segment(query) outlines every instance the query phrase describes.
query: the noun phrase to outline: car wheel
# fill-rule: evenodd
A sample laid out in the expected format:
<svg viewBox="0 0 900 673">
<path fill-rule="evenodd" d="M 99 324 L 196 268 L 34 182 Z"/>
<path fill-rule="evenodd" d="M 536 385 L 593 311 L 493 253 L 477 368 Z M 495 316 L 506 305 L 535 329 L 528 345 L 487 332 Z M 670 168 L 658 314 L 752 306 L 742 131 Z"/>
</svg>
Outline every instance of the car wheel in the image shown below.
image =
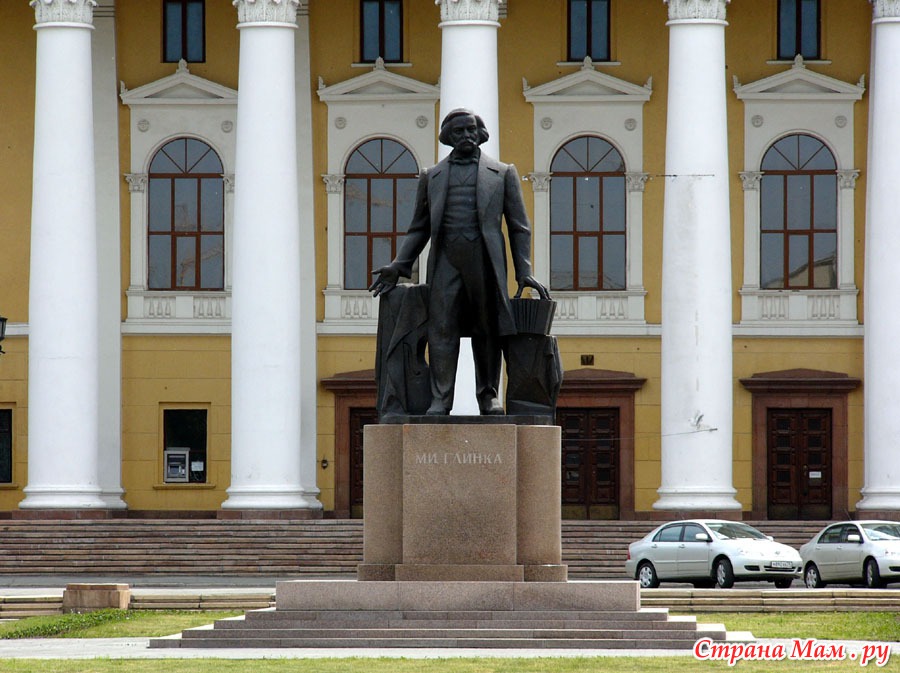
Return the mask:
<svg viewBox="0 0 900 673">
<path fill-rule="evenodd" d="M 822 580 L 817 567 L 814 563 L 810 563 L 807 567 L 804 574 L 804 580 L 806 587 L 811 589 L 824 587 L 825 584 Z"/>
<path fill-rule="evenodd" d="M 726 558 L 722 558 L 717 561 L 715 565 L 715 572 L 716 584 L 721 588 L 731 588 L 734 584 L 734 577 L 732 563 Z"/>
<path fill-rule="evenodd" d="M 881 578 L 877 562 L 871 557 L 866 560 L 864 567 L 864 574 L 865 584 L 867 588 L 880 588 L 884 586 L 884 583 Z"/>
<path fill-rule="evenodd" d="M 654 567 L 650 562 L 645 561 L 638 566 L 637 577 L 641 588 L 657 588 L 660 582 Z"/>
<path fill-rule="evenodd" d="M 793 580 L 789 578 L 784 578 L 782 579 L 778 579 L 774 580 L 774 587 L 781 589 L 785 589 L 791 587 Z"/>
</svg>

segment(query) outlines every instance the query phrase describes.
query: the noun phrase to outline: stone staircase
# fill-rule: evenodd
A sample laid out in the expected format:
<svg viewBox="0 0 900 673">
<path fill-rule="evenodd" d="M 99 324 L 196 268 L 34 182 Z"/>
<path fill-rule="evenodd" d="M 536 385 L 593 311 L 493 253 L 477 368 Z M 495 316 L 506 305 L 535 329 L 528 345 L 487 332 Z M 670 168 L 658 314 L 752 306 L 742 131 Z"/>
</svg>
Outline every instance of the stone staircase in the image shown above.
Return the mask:
<svg viewBox="0 0 900 673">
<path fill-rule="evenodd" d="M 700 636 L 724 641 L 726 629 L 720 624 L 698 625 L 694 617 L 669 617 L 666 610 L 648 609 L 632 612 L 615 612 L 567 610 L 515 611 L 433 611 L 423 610 L 389 611 L 378 610 L 306 611 L 269 609 L 249 612 L 244 617 L 221 620 L 208 627 L 186 630 L 179 636 L 151 640 L 150 646 L 158 648 L 307 648 L 352 647 L 383 648 L 412 647 L 445 648 L 670 649 L 690 649 Z"/>
<path fill-rule="evenodd" d="M 62 596 L 24 596 L 6 597 L 0 596 L 0 620 L 20 619 L 25 617 L 57 615 L 63 613 Z"/>
<path fill-rule="evenodd" d="M 362 520 L 322 520 L 314 521 L 183 519 L 51 520 L 7 520 L 0 521 L 0 576 L 89 575 L 121 577 L 140 576 L 166 577 L 182 575 L 288 577 L 352 576 L 362 558 Z M 628 544 L 652 530 L 660 522 L 642 521 L 567 521 L 562 522 L 563 563 L 568 564 L 570 579 L 623 579 Z M 749 522 L 777 540 L 798 548 L 823 526 L 825 522 Z"/>
</svg>

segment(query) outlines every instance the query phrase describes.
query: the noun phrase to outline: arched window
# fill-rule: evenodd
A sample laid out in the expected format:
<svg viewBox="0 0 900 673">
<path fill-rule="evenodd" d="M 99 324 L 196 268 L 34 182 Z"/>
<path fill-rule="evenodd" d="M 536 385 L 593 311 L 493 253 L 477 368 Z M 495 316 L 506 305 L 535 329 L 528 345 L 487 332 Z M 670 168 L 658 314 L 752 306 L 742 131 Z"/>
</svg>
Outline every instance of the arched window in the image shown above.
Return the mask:
<svg viewBox="0 0 900 673">
<path fill-rule="evenodd" d="M 204 142 L 189 138 L 179 138 L 164 145 L 154 156 L 149 169 L 148 258 L 148 289 L 153 290 L 221 290 L 224 286 L 224 184 L 222 162 L 214 150 Z"/>
<path fill-rule="evenodd" d="M 608 142 L 598 137 L 583 136 L 566 143 L 556 154 L 551 164 L 552 179 L 550 184 L 551 290 L 623 290 L 626 286 L 626 186 L 623 156 Z"/>
<path fill-rule="evenodd" d="M 382 137 L 365 142 L 355 149 L 348 159 L 345 171 L 344 206 L 344 289 L 353 290 L 365 289 L 371 284 L 371 271 L 387 264 L 393 259 L 411 220 L 415 203 L 419 167 L 411 152 L 398 142 Z"/>
<path fill-rule="evenodd" d="M 762 175 L 760 190 L 760 287 L 764 289 L 828 289 L 837 287 L 837 167 L 833 153 L 819 140 L 804 133 L 783 137 L 766 151 L 761 164 Z"/>
</svg>

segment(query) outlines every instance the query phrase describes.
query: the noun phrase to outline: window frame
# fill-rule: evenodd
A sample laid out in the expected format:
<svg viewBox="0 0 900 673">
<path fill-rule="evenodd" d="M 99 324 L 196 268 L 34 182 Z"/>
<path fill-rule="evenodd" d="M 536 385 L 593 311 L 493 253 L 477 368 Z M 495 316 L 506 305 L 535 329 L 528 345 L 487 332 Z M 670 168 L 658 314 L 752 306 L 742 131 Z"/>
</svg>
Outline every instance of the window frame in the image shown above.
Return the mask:
<svg viewBox="0 0 900 673">
<path fill-rule="evenodd" d="M 183 173 L 165 172 L 155 173 L 149 168 L 162 152 L 169 156 L 165 149 L 177 142 L 184 142 L 186 154 L 188 142 L 191 141 L 205 145 L 207 149 L 194 165 L 203 160 L 210 152 L 214 154 L 220 169 L 224 171 L 224 164 L 221 157 L 211 144 L 195 137 L 185 135 L 169 139 L 150 156 L 148 170 L 147 226 L 146 230 L 147 242 L 147 287 L 150 291 L 169 292 L 219 292 L 225 289 L 226 234 L 225 229 L 225 181 L 223 172 L 208 173 L 192 173 L 190 167 Z M 177 180 L 196 180 L 196 228 L 192 230 L 179 230 L 175 222 L 175 206 L 176 192 L 175 185 Z M 151 227 L 152 188 L 155 180 L 167 180 L 170 184 L 170 229 L 163 231 L 154 231 Z M 203 180 L 214 179 L 221 183 L 221 228 L 211 231 L 205 231 L 202 226 L 203 210 Z M 150 287 L 151 271 L 152 239 L 164 236 L 170 237 L 169 275 L 169 284 L 164 287 Z M 220 282 L 217 286 L 203 287 L 202 260 L 204 239 L 219 238 L 222 246 L 221 259 L 222 268 Z M 195 239 L 194 252 L 194 285 L 177 285 L 178 244 L 181 239 Z"/>
<path fill-rule="evenodd" d="M 360 63 L 374 63 L 380 58 L 386 63 L 401 63 L 404 59 L 404 0 L 359 0 L 359 49 Z M 366 53 L 367 40 L 366 19 L 366 4 L 378 4 L 378 55 L 373 58 L 367 58 Z M 397 53 L 397 58 L 388 58 L 385 53 L 388 46 L 388 33 L 385 20 L 387 2 L 396 4 L 398 11 L 396 45 Z"/>
<path fill-rule="evenodd" d="M 815 46 L 815 53 L 803 54 L 804 37 L 808 35 L 808 27 L 804 25 L 804 4 L 811 0 L 778 0 L 777 9 L 777 60 L 793 60 L 798 54 L 808 60 L 820 60 L 822 50 L 821 37 L 822 9 L 820 0 L 813 0 L 815 8 L 815 24 L 814 28 Z M 794 4 L 793 18 L 795 27 L 791 42 L 783 41 L 782 23 L 785 5 L 788 1 Z"/>
<path fill-rule="evenodd" d="M 167 481 L 165 471 L 165 454 L 168 449 L 188 448 L 188 480 L 180 483 L 186 486 L 205 486 L 210 484 L 210 414 L 210 406 L 206 404 L 194 405 L 165 404 L 160 407 L 160 421 L 159 440 L 161 448 L 159 452 L 160 474 L 162 478 L 160 482 L 168 486 L 180 482 Z M 167 413 L 194 412 L 205 414 L 203 450 L 181 444 L 169 446 L 167 439 Z M 195 476 L 190 468 L 192 462 L 202 457 L 204 464 L 202 478 Z"/>
<path fill-rule="evenodd" d="M 608 62 L 612 59 L 611 28 L 612 4 L 611 0 L 568 0 L 566 7 L 566 32 L 567 36 L 566 47 L 566 59 L 570 62 L 580 62 L 589 56 L 594 62 Z M 586 18 L 585 25 L 586 29 L 585 38 L 585 53 L 581 55 L 576 55 L 573 50 L 573 37 L 572 33 L 573 13 L 573 6 L 574 2 L 584 2 Z M 594 32 L 597 27 L 594 18 L 594 1 L 604 2 L 605 10 L 605 38 L 606 54 L 598 55 L 593 53 Z"/>
<path fill-rule="evenodd" d="M 627 287 L 628 238 L 627 233 L 627 182 L 624 156 L 614 143 L 600 135 L 592 134 L 585 134 L 570 139 L 555 152 L 551 161 L 551 173 L 554 179 L 550 182 L 550 289 L 556 291 L 581 292 L 599 292 L 624 291 Z M 609 150 L 604 154 L 604 158 L 614 151 L 622 164 L 622 171 L 592 171 L 578 172 L 553 170 L 553 163 L 562 152 L 567 152 L 574 162 L 579 161 L 565 148 L 582 139 L 600 141 L 609 145 Z M 578 189 L 578 178 L 596 178 L 598 182 L 598 226 L 596 230 L 579 230 Z M 567 235 L 572 235 L 572 282 L 570 287 L 557 287 L 553 284 L 554 266 L 554 239 Z M 571 210 L 573 219 L 571 229 L 560 230 L 554 229 L 552 216 L 554 208 L 554 195 L 559 184 L 558 178 L 572 178 Z M 605 220 L 604 195 L 607 178 L 622 179 L 622 195 L 621 230 L 609 230 L 604 226 Z M 621 287 L 605 287 L 604 264 L 604 251 L 608 238 L 621 238 L 623 246 L 621 263 L 623 275 Z M 584 239 L 597 239 L 597 273 L 595 286 L 582 287 L 579 266 L 581 257 L 579 244 Z"/>
<path fill-rule="evenodd" d="M 0 407 L 0 416 L 8 416 L 8 429 L 9 451 L 8 459 L 9 469 L 9 479 L 4 479 L 4 475 L 0 474 L 0 485 L 8 486 L 14 483 L 15 466 L 14 463 L 15 415 L 13 409 L 8 407 Z M 0 439 L 2 439 L 3 422 L 0 421 Z M 2 448 L 2 443 L 0 443 L 0 448 Z"/>
<path fill-rule="evenodd" d="M 163 63 L 176 63 L 182 60 L 191 63 L 206 63 L 206 0 L 162 0 L 162 12 L 161 59 Z M 168 38 L 168 6 L 180 6 L 181 36 L 181 48 L 178 58 L 170 58 L 168 53 L 169 49 Z M 189 41 L 189 19 L 188 8 L 192 3 L 200 6 L 200 59 L 189 59 L 190 54 Z"/>
</svg>

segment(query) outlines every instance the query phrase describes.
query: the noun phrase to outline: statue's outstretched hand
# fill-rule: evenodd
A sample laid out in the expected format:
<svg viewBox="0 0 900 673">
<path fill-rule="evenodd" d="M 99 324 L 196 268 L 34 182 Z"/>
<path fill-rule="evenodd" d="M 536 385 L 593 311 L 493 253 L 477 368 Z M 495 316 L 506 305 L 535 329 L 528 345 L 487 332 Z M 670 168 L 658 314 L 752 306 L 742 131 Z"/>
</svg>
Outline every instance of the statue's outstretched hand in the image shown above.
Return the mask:
<svg viewBox="0 0 900 673">
<path fill-rule="evenodd" d="M 536 291 L 541 299 L 546 300 L 550 300 L 550 294 L 546 287 L 531 275 L 527 275 L 518 280 L 518 290 L 515 295 L 515 298 L 520 298 L 525 287 L 531 287 Z"/>
<path fill-rule="evenodd" d="M 388 293 L 395 287 L 399 279 L 400 275 L 399 271 L 391 263 L 373 271 L 371 275 L 379 275 L 369 287 L 368 290 L 376 297 L 383 293 Z"/>
</svg>

